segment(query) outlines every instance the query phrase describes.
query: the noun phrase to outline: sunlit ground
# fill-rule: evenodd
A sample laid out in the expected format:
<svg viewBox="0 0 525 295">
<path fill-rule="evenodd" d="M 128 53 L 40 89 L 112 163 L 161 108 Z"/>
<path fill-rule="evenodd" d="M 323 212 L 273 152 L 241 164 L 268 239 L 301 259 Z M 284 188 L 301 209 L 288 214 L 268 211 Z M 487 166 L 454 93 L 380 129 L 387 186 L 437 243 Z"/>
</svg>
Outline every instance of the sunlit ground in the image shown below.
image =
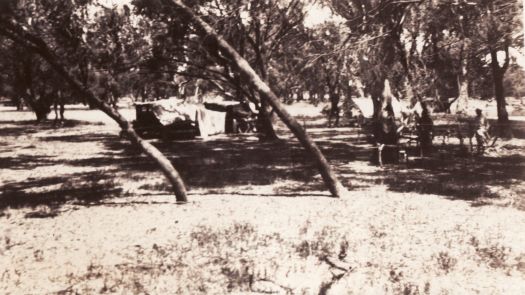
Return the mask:
<svg viewBox="0 0 525 295">
<path fill-rule="evenodd" d="M 434 157 L 419 159 L 415 150 L 408 149 L 410 158 L 408 164 L 379 167 L 370 162 L 374 149 L 354 127 L 326 128 L 326 122 L 313 107 L 303 105 L 292 109 L 319 144 L 350 192 L 341 199 L 330 199 L 306 154 L 279 124 L 280 142 L 260 144 L 254 135 L 219 136 L 206 140 L 152 142 L 172 160 L 190 189 L 189 204 L 177 205 L 162 176 L 151 162 L 118 136 L 118 127 L 102 114 L 79 106 L 66 111 L 67 123 L 58 129 L 50 123 L 34 125 L 32 113 L 3 108 L 0 112 L 0 193 L 0 290 L 14 294 L 38 293 L 77 294 L 107 293 L 206 294 L 233 292 L 243 293 L 318 294 L 443 294 L 525 294 L 525 210 L 523 174 L 525 141 L 519 136 L 511 140 L 501 140 L 482 157 L 461 154 L 455 139 L 442 146 L 437 143 Z M 127 118 L 133 118 L 132 110 L 123 110 Z"/>
</svg>

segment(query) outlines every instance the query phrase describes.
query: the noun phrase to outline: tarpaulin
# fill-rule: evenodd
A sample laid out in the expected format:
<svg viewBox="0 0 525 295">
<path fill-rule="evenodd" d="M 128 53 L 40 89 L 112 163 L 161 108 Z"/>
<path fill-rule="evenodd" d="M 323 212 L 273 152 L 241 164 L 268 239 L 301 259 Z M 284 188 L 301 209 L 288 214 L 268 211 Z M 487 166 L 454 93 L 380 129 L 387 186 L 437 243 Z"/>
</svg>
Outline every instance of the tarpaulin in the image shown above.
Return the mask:
<svg viewBox="0 0 525 295">
<path fill-rule="evenodd" d="M 197 113 L 197 117 L 199 129 L 202 138 L 205 138 L 211 135 L 219 134 L 221 133 L 225 133 L 225 128 L 226 112 L 219 112 L 206 109 L 204 106 L 199 106 Z"/>
</svg>

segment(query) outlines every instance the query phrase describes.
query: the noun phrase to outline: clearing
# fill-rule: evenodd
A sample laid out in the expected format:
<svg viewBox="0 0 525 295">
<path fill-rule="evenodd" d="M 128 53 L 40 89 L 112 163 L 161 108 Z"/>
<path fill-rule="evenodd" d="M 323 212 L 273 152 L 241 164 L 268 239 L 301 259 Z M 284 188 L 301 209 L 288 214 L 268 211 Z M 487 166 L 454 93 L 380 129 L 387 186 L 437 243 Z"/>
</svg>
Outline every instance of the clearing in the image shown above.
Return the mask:
<svg viewBox="0 0 525 295">
<path fill-rule="evenodd" d="M 66 117 L 73 118 L 60 128 L 54 128 L 51 123 L 34 125 L 32 112 L 15 112 L 10 106 L 0 108 L 0 266 L 0 289 L 6 294 L 91 294 L 95 293 L 174 294 L 272 293 L 287 294 L 525 294 L 525 207 L 524 162 L 525 139 L 517 138 L 500 142 L 483 157 L 459 155 L 455 145 L 439 146 L 434 158 L 412 159 L 405 165 L 374 166 L 369 162 L 373 149 L 355 127 L 325 128 L 326 121 L 320 114 L 321 107 L 297 105 L 294 109 L 333 165 L 344 185 L 351 185 L 351 191 L 341 199 L 332 199 L 303 151 L 282 126 L 278 126 L 281 142 L 260 144 L 254 135 L 223 135 L 204 140 L 152 142 L 172 160 L 189 187 L 189 204 L 177 205 L 161 173 L 126 141 L 118 138 L 118 127 L 101 113 L 78 106 L 66 108 Z M 129 108 L 123 113 L 131 119 L 134 115 Z"/>
</svg>

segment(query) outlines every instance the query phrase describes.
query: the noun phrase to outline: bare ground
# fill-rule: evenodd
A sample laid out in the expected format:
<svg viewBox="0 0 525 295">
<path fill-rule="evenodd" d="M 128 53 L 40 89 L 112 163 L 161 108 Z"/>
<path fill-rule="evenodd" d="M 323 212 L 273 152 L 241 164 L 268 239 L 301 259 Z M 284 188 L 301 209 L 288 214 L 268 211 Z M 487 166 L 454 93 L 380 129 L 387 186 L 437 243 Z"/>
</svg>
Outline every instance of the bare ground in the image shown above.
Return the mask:
<svg viewBox="0 0 525 295">
<path fill-rule="evenodd" d="M 31 114 L 5 108 L 0 111 L 0 232 L 0 290 L 7 294 L 92 294 L 96 293 L 169 294 L 277 293 L 284 294 L 525 294 L 525 244 L 524 157 L 525 141 L 520 137 L 500 142 L 483 157 L 463 155 L 454 143 L 439 147 L 433 158 L 412 158 L 407 165 L 389 165 L 378 167 L 369 163 L 373 148 L 352 127 L 324 129 L 324 119 L 309 114 L 303 121 L 351 191 L 341 199 L 330 199 L 308 158 L 296 142 L 280 128 L 282 141 L 261 145 L 253 135 L 217 136 L 205 141 L 153 142 L 174 162 L 190 188 L 190 204 L 177 205 L 162 176 L 151 163 L 124 140 L 118 139 L 118 128 L 100 113 L 79 108 L 67 111 L 65 115 L 82 121 L 68 121 L 64 127 L 54 128 L 51 123 L 34 125 Z"/>
</svg>

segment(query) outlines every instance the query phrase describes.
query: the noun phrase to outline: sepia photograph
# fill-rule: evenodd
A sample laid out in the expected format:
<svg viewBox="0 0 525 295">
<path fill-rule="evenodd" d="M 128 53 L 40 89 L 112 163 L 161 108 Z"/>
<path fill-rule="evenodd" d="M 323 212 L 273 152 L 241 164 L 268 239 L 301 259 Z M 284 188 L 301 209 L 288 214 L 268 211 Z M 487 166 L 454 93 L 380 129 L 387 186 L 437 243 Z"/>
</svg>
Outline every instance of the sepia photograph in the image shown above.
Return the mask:
<svg viewBox="0 0 525 295">
<path fill-rule="evenodd" d="M 0 294 L 20 295 L 133 294 L 245 294 L 327 295 L 362 294 L 385 295 L 525 294 L 525 0 L 0 0 Z"/>
</svg>

